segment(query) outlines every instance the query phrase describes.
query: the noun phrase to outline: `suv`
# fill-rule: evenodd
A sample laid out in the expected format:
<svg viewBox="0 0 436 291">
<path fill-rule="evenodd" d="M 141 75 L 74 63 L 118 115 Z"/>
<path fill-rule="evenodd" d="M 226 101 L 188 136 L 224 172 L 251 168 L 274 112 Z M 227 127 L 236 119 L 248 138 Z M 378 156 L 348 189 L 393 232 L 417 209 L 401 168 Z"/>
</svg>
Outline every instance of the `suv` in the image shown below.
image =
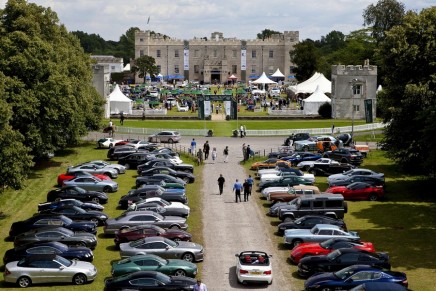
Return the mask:
<svg viewBox="0 0 436 291">
<path fill-rule="evenodd" d="M 180 141 L 181 137 L 180 133 L 175 131 L 162 131 L 158 133 L 150 136 L 149 135 L 148 141 L 151 142 L 160 142 L 175 143 Z"/>
<path fill-rule="evenodd" d="M 301 196 L 295 199 L 288 204 L 282 207 L 278 211 L 278 217 L 283 221 L 295 220 L 294 219 L 307 215 L 323 215 L 334 218 L 338 219 L 343 219 L 346 212 L 347 214 L 347 205 L 342 195 L 334 194 L 320 194 L 316 195 L 307 195 Z"/>
<path fill-rule="evenodd" d="M 330 158 L 339 162 L 343 163 L 347 163 L 355 165 L 359 165 L 363 162 L 363 158 L 362 154 L 357 150 L 353 149 L 342 148 L 341 148 L 334 150 L 325 152 L 323 156 L 325 158 Z"/>
<path fill-rule="evenodd" d="M 296 185 L 292 187 L 285 193 L 283 192 L 272 192 L 268 194 L 267 199 L 271 204 L 275 204 L 277 202 L 284 202 L 291 201 L 296 198 L 303 195 L 307 195 L 322 194 L 317 186 L 303 185 Z"/>
<path fill-rule="evenodd" d="M 303 140 L 308 140 L 310 137 L 309 133 L 295 133 L 297 134 L 293 134 L 287 138 L 285 140 L 283 145 L 286 146 L 290 146 L 291 142 L 290 143 L 291 139 L 293 142 Z"/>
<path fill-rule="evenodd" d="M 118 163 L 126 167 L 126 169 L 133 169 L 137 168 L 138 165 L 144 164 L 149 161 L 156 158 L 155 157 L 154 155 L 149 153 L 150 152 L 137 152 L 128 155 L 124 157 L 119 158 Z"/>
</svg>

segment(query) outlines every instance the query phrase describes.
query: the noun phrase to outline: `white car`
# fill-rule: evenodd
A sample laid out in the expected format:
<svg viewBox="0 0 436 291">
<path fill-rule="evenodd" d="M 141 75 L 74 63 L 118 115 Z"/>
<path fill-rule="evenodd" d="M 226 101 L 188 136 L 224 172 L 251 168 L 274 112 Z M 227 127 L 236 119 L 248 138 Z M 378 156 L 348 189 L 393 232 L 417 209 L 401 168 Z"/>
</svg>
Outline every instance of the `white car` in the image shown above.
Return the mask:
<svg viewBox="0 0 436 291">
<path fill-rule="evenodd" d="M 238 283 L 257 283 L 262 282 L 266 283 L 271 284 L 273 280 L 272 271 L 272 267 L 270 258 L 271 256 L 264 252 L 260 251 L 244 251 L 239 254 L 235 254 L 236 258 L 236 274 Z"/>
<path fill-rule="evenodd" d="M 135 141 L 130 141 L 130 142 L 125 145 L 127 145 L 131 146 L 137 149 L 141 146 L 150 144 L 150 142 L 146 140 L 133 140 Z"/>
<path fill-rule="evenodd" d="M 339 162 L 332 160 L 329 158 L 320 158 L 320 159 L 313 161 L 303 161 L 297 164 L 297 167 L 302 170 L 307 170 L 312 167 L 313 167 L 314 164 L 339 164 Z"/>
<path fill-rule="evenodd" d="M 113 138 L 101 138 L 103 139 L 99 139 L 97 143 L 98 148 L 112 148 L 117 143 L 122 141 L 124 140 L 117 140 Z"/>
<path fill-rule="evenodd" d="M 155 203 L 166 209 L 175 211 L 176 210 L 180 210 L 180 212 L 184 212 L 187 218 L 188 215 L 189 217 L 190 211 L 190 207 L 180 202 L 169 202 L 159 197 L 151 197 L 153 198 L 148 198 L 144 200 L 142 200 L 136 203 L 137 208 L 141 208 L 141 206 L 146 205 L 151 203 Z"/>
<path fill-rule="evenodd" d="M 315 179 L 315 177 L 313 174 L 303 173 L 299 170 L 292 169 L 291 171 L 285 171 L 283 172 L 279 170 L 276 170 L 272 172 L 263 174 L 260 177 L 260 182 L 272 181 L 276 181 L 284 177 L 286 177 L 292 175 L 298 176 L 312 183 L 314 183 Z"/>
<path fill-rule="evenodd" d="M 159 92 L 154 90 L 153 90 L 149 92 L 149 95 L 153 97 L 159 97 Z"/>
<path fill-rule="evenodd" d="M 272 97 L 279 96 L 280 96 L 280 92 L 281 93 L 279 88 L 273 88 L 270 90 L 270 94 Z"/>
<path fill-rule="evenodd" d="M 94 164 L 101 167 L 112 168 L 113 168 L 118 171 L 118 174 L 124 174 L 126 171 L 126 167 L 122 165 L 109 163 L 105 161 L 99 160 L 95 160 L 87 162 L 83 163 L 85 164 Z"/>
<path fill-rule="evenodd" d="M 271 192 L 280 192 L 287 193 L 291 187 L 285 186 L 287 187 L 268 187 L 262 190 L 261 193 L 262 197 L 267 198 Z"/>
</svg>

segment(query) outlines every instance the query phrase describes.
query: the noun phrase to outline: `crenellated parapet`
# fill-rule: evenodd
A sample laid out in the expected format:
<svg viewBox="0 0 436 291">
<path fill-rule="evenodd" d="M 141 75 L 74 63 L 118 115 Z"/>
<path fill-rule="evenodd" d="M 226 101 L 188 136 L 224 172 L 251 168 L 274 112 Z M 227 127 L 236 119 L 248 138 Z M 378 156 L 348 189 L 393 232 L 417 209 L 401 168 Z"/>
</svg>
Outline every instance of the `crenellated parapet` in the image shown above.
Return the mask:
<svg viewBox="0 0 436 291">
<path fill-rule="evenodd" d="M 372 75 L 376 76 L 377 74 L 377 66 L 371 65 L 367 64 L 369 65 L 346 65 L 348 66 L 342 65 L 333 65 L 332 68 L 332 74 L 337 75 L 349 75 L 353 76 L 360 75 L 368 75 L 366 76 Z"/>
</svg>

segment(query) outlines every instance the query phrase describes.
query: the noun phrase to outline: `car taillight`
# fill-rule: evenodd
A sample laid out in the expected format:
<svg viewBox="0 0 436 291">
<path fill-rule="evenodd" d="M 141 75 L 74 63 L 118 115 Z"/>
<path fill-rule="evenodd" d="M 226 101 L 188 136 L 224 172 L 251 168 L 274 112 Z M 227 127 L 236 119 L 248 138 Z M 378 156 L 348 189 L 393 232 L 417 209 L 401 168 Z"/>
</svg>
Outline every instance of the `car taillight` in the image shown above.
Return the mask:
<svg viewBox="0 0 436 291">
<path fill-rule="evenodd" d="M 12 273 L 6 268 L 5 267 L 4 275 L 9 275 Z"/>
<path fill-rule="evenodd" d="M 247 274 L 250 273 L 246 270 L 241 269 L 239 272 L 241 274 Z"/>
<path fill-rule="evenodd" d="M 408 280 L 406 279 L 407 280 L 403 280 L 401 283 L 403 286 L 407 288 L 408 286 Z"/>
<path fill-rule="evenodd" d="M 263 274 L 266 275 L 271 275 L 272 273 L 272 271 L 270 270 L 266 271 L 264 271 Z"/>
</svg>

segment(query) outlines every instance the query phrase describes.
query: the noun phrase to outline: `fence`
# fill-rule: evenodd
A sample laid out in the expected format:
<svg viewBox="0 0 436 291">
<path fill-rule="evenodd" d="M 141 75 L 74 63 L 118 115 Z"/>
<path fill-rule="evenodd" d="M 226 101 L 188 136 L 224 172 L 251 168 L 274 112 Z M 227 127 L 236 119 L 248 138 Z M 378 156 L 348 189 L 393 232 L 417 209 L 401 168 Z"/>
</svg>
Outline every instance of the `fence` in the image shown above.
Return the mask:
<svg viewBox="0 0 436 291">
<path fill-rule="evenodd" d="M 305 116 L 303 110 L 286 109 L 278 110 L 273 110 L 270 108 L 268 108 L 268 114 L 272 116 Z"/>
<path fill-rule="evenodd" d="M 147 109 L 143 110 L 132 110 L 132 116 L 142 116 L 144 113 L 145 115 L 146 116 L 164 115 L 167 115 L 167 109 Z"/>
</svg>

